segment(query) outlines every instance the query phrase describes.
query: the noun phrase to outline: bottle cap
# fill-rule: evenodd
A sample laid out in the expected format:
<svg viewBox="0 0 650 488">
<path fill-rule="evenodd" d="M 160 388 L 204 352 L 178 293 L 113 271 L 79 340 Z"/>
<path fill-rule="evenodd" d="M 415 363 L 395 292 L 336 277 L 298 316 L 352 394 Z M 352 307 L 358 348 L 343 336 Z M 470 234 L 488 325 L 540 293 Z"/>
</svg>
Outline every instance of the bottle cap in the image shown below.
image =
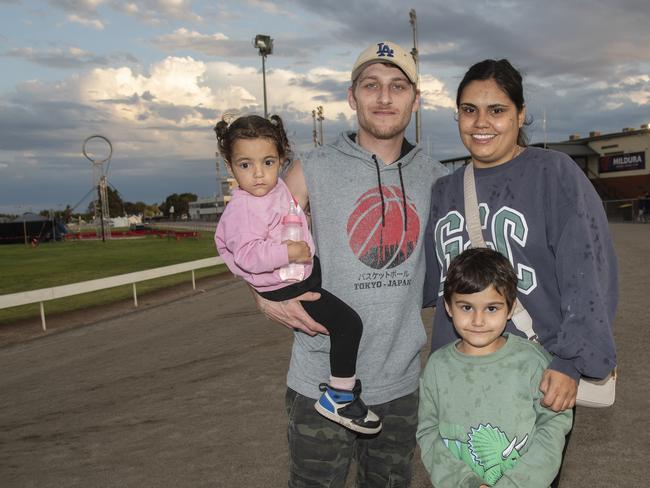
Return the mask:
<svg viewBox="0 0 650 488">
<path fill-rule="evenodd" d="M 289 211 L 282 219 L 282 224 L 293 224 L 302 225 L 302 223 L 296 206 L 293 200 L 290 203 Z"/>
</svg>

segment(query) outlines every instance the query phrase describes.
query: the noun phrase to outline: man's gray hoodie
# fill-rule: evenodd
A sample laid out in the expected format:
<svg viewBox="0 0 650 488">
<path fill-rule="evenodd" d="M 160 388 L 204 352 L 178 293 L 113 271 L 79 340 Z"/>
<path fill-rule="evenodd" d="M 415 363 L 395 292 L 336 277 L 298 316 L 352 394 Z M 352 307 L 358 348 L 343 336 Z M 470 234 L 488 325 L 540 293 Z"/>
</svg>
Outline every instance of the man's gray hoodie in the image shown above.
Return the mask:
<svg viewBox="0 0 650 488">
<path fill-rule="evenodd" d="M 420 370 L 419 352 L 427 339 L 420 316 L 425 267 L 422 241 L 428 218 L 432 185 L 440 177 L 448 173 L 446 169 L 423 153 L 420 147 L 414 147 L 404 140 L 400 159 L 389 166 L 355 143 L 355 133 L 344 133 L 332 144 L 313 150 L 302 162 L 308 192 L 313 234 L 323 273 L 323 287 L 350 305 L 362 318 L 364 327 L 357 363 L 357 377 L 362 381 L 364 401 L 371 405 L 387 402 L 411 393 L 417 389 Z M 319 385 L 329 380 L 329 338 L 325 335 L 310 336 L 296 331 L 287 382 L 289 387 L 301 394 L 315 399 L 320 396 Z"/>
</svg>

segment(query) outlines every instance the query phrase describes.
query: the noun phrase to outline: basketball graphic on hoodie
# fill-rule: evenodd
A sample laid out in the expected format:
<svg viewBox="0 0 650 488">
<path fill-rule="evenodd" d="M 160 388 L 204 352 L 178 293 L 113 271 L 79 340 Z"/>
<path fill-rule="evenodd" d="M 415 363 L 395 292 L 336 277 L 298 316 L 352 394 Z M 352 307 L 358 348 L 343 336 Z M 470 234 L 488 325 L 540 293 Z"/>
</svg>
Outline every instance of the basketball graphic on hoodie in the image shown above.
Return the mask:
<svg viewBox="0 0 650 488">
<path fill-rule="evenodd" d="M 420 229 L 420 224 L 416 208 L 409 198 L 404 196 L 400 188 L 396 186 L 381 186 L 381 194 L 379 188 L 374 188 L 368 191 L 358 198 L 347 223 L 347 231 L 350 247 L 357 258 L 366 265 L 374 269 L 390 269 L 403 263 L 412 253 L 416 246 Z M 382 220 L 382 194 L 383 196 L 383 223 Z"/>
</svg>

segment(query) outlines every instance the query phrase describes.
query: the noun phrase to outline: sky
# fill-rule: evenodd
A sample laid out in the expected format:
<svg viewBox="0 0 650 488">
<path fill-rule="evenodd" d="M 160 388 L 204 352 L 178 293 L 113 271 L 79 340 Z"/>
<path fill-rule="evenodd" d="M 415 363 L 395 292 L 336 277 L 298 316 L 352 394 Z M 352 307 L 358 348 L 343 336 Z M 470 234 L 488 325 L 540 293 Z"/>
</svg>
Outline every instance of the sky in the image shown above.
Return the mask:
<svg viewBox="0 0 650 488">
<path fill-rule="evenodd" d="M 161 203 L 169 194 L 190 192 L 206 198 L 218 192 L 214 126 L 224 113 L 263 113 L 262 60 L 252 43 L 256 33 L 272 36 L 275 50 L 266 60 L 268 111 L 282 116 L 297 155 L 312 148 L 312 111 L 323 105 L 325 142 L 331 141 L 342 131 L 355 129 L 356 119 L 346 100 L 351 66 L 361 50 L 374 43 L 389 39 L 410 50 L 414 44 L 408 9 L 416 9 L 423 109 L 421 145 L 433 158 L 442 159 L 465 155 L 453 118 L 456 87 L 469 65 L 487 58 L 507 58 L 522 72 L 529 120 L 528 133 L 531 142 L 567 140 L 570 134 L 606 133 L 650 123 L 650 8 L 646 0 L 549 0 L 545 1 L 503 0 L 413 0 L 404 7 L 393 1 L 261 0 L 206 1 L 198 0 L 0 0 L 0 213 L 19 213 L 76 206 L 78 212 L 87 209 L 94 180 L 92 162 L 82 154 L 85 139 L 101 134 L 113 144 L 107 178 L 127 202 Z M 93 138 L 86 143 L 86 153 L 94 160 L 108 159 L 109 149 L 103 139 Z M 406 133 L 410 141 L 415 139 L 413 122 Z"/>
</svg>

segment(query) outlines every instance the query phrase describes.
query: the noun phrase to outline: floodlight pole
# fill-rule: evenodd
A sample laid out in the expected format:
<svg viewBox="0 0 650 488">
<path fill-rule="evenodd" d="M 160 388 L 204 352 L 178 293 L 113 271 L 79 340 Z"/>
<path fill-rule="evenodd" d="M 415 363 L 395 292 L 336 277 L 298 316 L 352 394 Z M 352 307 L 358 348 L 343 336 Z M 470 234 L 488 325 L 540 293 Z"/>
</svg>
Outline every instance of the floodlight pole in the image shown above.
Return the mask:
<svg viewBox="0 0 650 488">
<path fill-rule="evenodd" d="M 268 119 L 267 99 L 266 84 L 265 67 L 265 63 L 266 55 L 262 54 L 262 66 L 263 84 L 263 88 L 264 110 L 264 117 Z"/>
<path fill-rule="evenodd" d="M 409 12 L 410 23 L 412 27 L 413 31 L 413 48 L 411 52 L 413 58 L 415 62 L 416 67 L 417 79 L 416 87 L 419 91 L 419 54 L 417 44 L 417 20 L 416 13 L 415 9 L 411 9 Z M 416 113 L 416 144 L 419 144 L 421 137 L 421 104 Z"/>
<path fill-rule="evenodd" d="M 263 91 L 264 107 L 264 117 L 268 119 L 267 98 L 266 85 L 265 64 L 265 60 L 268 55 L 272 54 L 273 48 L 273 39 L 267 35 L 257 34 L 253 42 L 253 46 L 259 51 L 259 54 L 262 58 Z"/>
</svg>

